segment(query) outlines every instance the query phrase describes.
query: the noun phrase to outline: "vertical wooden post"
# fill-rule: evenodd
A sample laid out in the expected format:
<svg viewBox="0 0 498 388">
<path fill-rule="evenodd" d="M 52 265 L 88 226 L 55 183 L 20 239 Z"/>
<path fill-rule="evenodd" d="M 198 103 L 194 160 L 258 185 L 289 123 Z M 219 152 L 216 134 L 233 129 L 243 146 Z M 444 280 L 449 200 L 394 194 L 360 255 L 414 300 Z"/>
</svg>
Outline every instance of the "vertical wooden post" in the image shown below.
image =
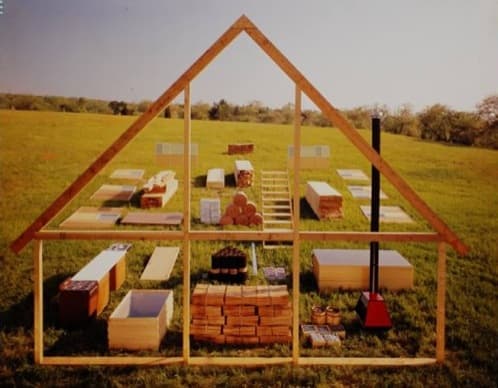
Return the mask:
<svg viewBox="0 0 498 388">
<path fill-rule="evenodd" d="M 42 252 L 43 248 L 43 244 L 42 240 L 34 240 L 33 258 L 34 272 L 33 271 L 34 289 L 34 324 L 33 328 L 34 342 L 34 359 L 36 364 L 39 364 L 43 362 L 44 347 L 43 346 L 43 256 Z"/>
<path fill-rule="evenodd" d="M 188 364 L 190 359 L 190 268 L 190 256 L 191 252 L 190 235 L 190 227 L 191 209 L 190 204 L 191 190 L 190 186 L 191 176 L 191 117 L 190 90 L 190 83 L 188 83 L 184 90 L 184 181 L 183 196 L 184 202 L 183 207 L 184 219 L 183 228 L 184 232 L 183 249 L 183 356 L 185 364 Z"/>
<path fill-rule="evenodd" d="M 292 292 L 293 300 L 293 330 L 292 353 L 293 363 L 297 366 L 299 359 L 300 352 L 299 345 L 299 327 L 300 293 L 300 240 L 299 236 L 300 218 L 300 188 L 299 184 L 301 140 L 301 91 L 296 83 L 295 92 L 294 132 L 294 162 L 293 203 L 293 229 L 294 233 L 293 242 L 292 281 L 293 293 Z"/>
<path fill-rule="evenodd" d="M 440 363 L 444 362 L 445 356 L 445 305 L 446 283 L 446 247 L 445 242 L 439 242 L 438 247 L 437 281 L 437 301 L 436 324 L 436 360 Z"/>
</svg>

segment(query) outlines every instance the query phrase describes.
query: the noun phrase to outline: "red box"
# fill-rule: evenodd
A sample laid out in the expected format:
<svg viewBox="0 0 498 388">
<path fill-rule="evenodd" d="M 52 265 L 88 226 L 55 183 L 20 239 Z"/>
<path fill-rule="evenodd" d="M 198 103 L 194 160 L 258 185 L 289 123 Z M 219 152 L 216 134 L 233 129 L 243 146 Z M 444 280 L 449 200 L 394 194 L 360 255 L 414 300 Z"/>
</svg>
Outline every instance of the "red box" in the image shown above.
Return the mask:
<svg viewBox="0 0 498 388">
<path fill-rule="evenodd" d="M 98 281 L 73 281 L 72 279 L 68 279 L 59 286 L 60 295 L 59 296 L 59 320 L 62 326 L 78 326 L 87 323 L 89 319 L 95 316 L 97 312 L 98 296 Z"/>
</svg>

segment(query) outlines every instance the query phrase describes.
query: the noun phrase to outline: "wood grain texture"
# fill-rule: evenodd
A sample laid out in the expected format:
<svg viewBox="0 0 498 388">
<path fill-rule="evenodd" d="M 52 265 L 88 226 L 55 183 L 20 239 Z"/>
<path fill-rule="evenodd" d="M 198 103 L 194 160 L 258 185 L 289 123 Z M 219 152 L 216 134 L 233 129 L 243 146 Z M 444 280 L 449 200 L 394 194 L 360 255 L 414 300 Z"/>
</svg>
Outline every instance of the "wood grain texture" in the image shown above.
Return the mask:
<svg viewBox="0 0 498 388">
<path fill-rule="evenodd" d="M 440 242 L 438 245 L 437 280 L 437 290 L 436 323 L 436 360 L 440 363 L 444 362 L 445 358 L 445 308 L 446 286 L 446 247 L 444 242 Z"/>
<path fill-rule="evenodd" d="M 141 275 L 140 280 L 168 280 L 170 276 L 177 259 L 179 252 L 179 247 L 156 247 L 145 268 Z"/>
<path fill-rule="evenodd" d="M 35 240 L 33 252 L 33 263 L 34 271 L 33 275 L 34 285 L 33 293 L 34 303 L 34 325 L 33 329 L 34 333 L 34 357 L 35 363 L 39 364 L 43 362 L 44 355 L 43 342 L 43 255 L 43 242 L 40 240 Z"/>
</svg>

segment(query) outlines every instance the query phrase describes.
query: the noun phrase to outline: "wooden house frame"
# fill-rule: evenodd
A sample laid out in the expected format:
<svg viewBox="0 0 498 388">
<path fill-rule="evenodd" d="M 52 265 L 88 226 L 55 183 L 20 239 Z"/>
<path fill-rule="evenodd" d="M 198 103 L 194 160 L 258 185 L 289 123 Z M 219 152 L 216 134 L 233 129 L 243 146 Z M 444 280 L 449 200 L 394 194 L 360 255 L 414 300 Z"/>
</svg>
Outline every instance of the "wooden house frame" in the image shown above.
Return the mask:
<svg viewBox="0 0 498 388">
<path fill-rule="evenodd" d="M 122 134 L 10 245 L 11 249 L 17 253 L 33 239 L 34 285 L 34 358 L 36 363 L 50 365 L 160 365 L 173 364 L 196 365 L 259 366 L 279 364 L 308 365 L 380 365 L 384 366 L 425 365 L 445 361 L 445 347 L 446 244 L 450 245 L 460 254 L 465 254 L 468 249 L 453 232 L 410 187 L 396 172 L 360 135 L 348 122 L 246 16 L 242 15 Z M 228 45 L 242 32 L 247 33 L 254 41 L 295 84 L 294 152 L 294 171 L 293 192 L 294 198 L 300 198 L 299 183 L 301 132 L 301 97 L 304 92 L 322 112 L 389 181 L 434 229 L 434 233 L 394 232 L 299 231 L 299 201 L 294 201 L 295 222 L 291 231 L 195 231 L 190 228 L 191 211 L 190 202 L 191 160 L 190 156 L 191 122 L 190 82 Z M 134 356 L 118 357 L 67 357 L 45 356 L 43 348 L 43 240 L 113 240 L 126 240 L 182 241 L 183 246 L 183 349 L 181 357 L 138 357 Z M 438 253 L 437 272 L 436 351 L 433 358 L 301 357 L 299 343 L 299 254 L 301 241 L 421 242 L 437 244 Z M 293 310 L 292 353 L 290 357 L 194 357 L 190 355 L 189 323 L 190 319 L 190 255 L 191 241 L 206 241 L 211 240 L 266 241 L 293 241 L 292 258 L 292 306 Z M 184 95 L 184 198 L 183 203 L 184 221 L 182 231 L 124 230 L 88 230 L 76 231 L 43 229 L 145 126 L 173 101 L 182 91 Z"/>
</svg>

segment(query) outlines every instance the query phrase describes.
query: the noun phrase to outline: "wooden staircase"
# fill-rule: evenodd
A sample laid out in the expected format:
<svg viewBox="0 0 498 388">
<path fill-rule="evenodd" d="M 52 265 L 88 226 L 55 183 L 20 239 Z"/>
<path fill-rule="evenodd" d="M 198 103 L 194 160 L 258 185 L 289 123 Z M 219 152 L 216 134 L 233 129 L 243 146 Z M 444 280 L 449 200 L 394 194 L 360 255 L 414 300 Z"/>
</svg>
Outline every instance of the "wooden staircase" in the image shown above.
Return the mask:
<svg viewBox="0 0 498 388">
<path fill-rule="evenodd" d="M 261 171 L 261 184 L 263 227 L 263 231 L 291 231 L 293 228 L 293 222 L 292 203 L 291 196 L 288 173 L 287 171 L 273 171 Z M 292 242 L 275 242 L 263 241 L 264 248 L 278 248 L 292 246 Z"/>
</svg>

